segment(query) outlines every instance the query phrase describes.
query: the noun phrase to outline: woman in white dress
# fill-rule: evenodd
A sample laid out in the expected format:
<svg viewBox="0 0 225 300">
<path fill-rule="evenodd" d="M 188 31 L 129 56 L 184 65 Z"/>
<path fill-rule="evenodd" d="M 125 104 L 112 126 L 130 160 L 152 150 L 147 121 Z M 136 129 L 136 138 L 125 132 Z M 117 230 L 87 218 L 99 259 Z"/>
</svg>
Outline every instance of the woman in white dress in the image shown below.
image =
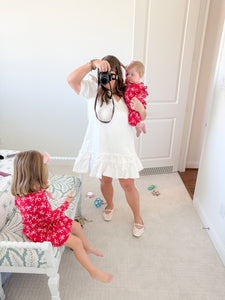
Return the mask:
<svg viewBox="0 0 225 300">
<path fill-rule="evenodd" d="M 133 235 L 137 237 L 141 236 L 144 231 L 144 224 L 140 214 L 140 205 L 139 194 L 135 186 L 134 179 L 139 177 L 139 172 L 143 167 L 135 151 L 134 134 L 132 127 L 128 123 L 128 110 L 123 97 L 125 88 L 122 71 L 123 66 L 117 58 L 113 56 L 107 56 L 100 60 L 92 60 L 88 63 L 79 67 L 66 77 L 69 84 L 77 94 L 82 96 L 87 99 L 89 120 L 88 126 L 84 140 L 77 159 L 74 166 L 73 171 L 81 173 L 85 173 L 89 172 L 90 176 L 99 178 L 102 193 L 107 203 L 103 216 L 105 221 L 111 221 L 114 213 L 113 194 L 113 190 L 112 179 L 118 179 L 122 188 L 125 193 L 126 199 L 133 213 L 134 217 Z M 86 76 L 89 72 L 96 69 L 100 72 L 109 72 L 111 74 L 109 78 L 109 83 L 103 84 L 105 80 L 98 86 L 96 78 L 87 79 Z M 134 98 L 132 102 L 133 108 L 140 113 L 143 121 L 146 116 L 146 111 L 140 101 Z M 98 99 L 96 103 L 96 109 L 94 109 L 96 95 L 98 91 Z M 110 91 L 112 89 L 112 98 Z"/>
</svg>

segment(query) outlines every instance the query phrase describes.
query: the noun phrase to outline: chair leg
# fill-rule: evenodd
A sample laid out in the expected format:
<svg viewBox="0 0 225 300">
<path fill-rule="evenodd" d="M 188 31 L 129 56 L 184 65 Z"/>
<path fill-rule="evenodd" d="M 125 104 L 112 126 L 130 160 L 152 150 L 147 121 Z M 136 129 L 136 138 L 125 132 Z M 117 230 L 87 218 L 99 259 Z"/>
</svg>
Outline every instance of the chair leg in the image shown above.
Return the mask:
<svg viewBox="0 0 225 300">
<path fill-rule="evenodd" d="M 4 291 L 2 285 L 1 272 L 0 275 L 0 300 L 5 300 L 5 296 Z"/>
<path fill-rule="evenodd" d="M 52 300 L 60 300 L 59 289 L 59 275 L 57 272 L 57 274 L 53 276 L 49 276 L 48 283 L 49 288 L 51 293 Z"/>
</svg>

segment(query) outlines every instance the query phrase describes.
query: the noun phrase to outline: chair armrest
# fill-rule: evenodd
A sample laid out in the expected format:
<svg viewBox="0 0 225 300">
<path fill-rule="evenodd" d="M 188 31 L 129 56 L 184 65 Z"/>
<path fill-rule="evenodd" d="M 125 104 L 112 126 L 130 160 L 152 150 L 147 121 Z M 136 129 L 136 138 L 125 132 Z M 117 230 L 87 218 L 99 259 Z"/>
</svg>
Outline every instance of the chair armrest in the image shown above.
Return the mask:
<svg viewBox="0 0 225 300">
<path fill-rule="evenodd" d="M 2 247 L 2 249 L 25 249 L 40 250 L 44 252 L 46 259 L 46 260 L 48 267 L 54 267 L 56 264 L 57 266 L 57 260 L 54 256 L 53 251 L 53 247 L 51 243 L 52 242 L 45 242 L 41 243 L 37 242 L 26 242 L 6 241 L 1 241 L 0 244 L 0 252 Z"/>
</svg>

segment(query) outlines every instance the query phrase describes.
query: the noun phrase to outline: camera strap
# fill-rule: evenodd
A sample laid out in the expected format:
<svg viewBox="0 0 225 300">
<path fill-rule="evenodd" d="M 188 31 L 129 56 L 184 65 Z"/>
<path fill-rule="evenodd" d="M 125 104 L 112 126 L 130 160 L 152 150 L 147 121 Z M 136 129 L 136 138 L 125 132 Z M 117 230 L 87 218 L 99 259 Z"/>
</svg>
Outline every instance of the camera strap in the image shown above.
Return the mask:
<svg viewBox="0 0 225 300">
<path fill-rule="evenodd" d="M 112 106 L 113 104 L 111 119 L 108 121 L 104 121 L 99 119 L 96 109 L 98 99 L 100 84 L 100 82 L 98 82 L 97 92 L 95 100 L 94 107 L 96 117 L 100 122 L 105 123 L 110 123 L 113 117 L 115 109 L 115 105 L 114 100 L 112 96 L 112 90 L 110 82 L 109 81 L 110 89 L 111 97 L 110 95 L 112 102 Z"/>
</svg>

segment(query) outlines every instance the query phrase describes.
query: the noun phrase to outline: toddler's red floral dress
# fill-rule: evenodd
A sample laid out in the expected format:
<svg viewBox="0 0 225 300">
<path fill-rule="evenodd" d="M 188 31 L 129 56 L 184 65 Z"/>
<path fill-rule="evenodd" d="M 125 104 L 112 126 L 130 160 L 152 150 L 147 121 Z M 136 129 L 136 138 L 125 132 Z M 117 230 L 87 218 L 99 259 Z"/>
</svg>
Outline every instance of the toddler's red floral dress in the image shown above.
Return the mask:
<svg viewBox="0 0 225 300">
<path fill-rule="evenodd" d="M 68 238 L 70 234 L 73 220 L 62 214 L 62 213 L 69 208 L 69 204 L 66 200 L 61 206 L 54 210 L 52 210 L 51 206 L 48 200 L 46 192 L 44 190 L 40 190 L 35 193 L 30 193 L 23 197 L 15 197 L 15 204 L 20 211 L 22 217 L 23 223 L 23 232 L 26 237 L 30 240 L 34 242 L 39 242 L 50 241 L 55 248 L 64 244 Z"/>
</svg>

